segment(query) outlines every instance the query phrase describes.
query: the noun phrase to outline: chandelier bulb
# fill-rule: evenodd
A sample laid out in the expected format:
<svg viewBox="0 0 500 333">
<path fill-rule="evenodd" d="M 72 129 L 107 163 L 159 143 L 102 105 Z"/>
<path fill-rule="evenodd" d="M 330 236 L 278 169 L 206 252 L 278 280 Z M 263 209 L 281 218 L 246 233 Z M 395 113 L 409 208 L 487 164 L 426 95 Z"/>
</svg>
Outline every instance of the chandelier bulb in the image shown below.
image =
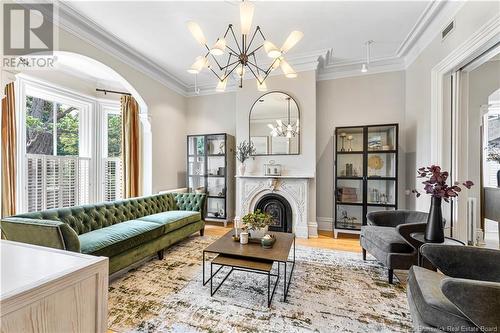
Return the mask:
<svg viewBox="0 0 500 333">
<path fill-rule="evenodd" d="M 219 81 L 216 88 L 216 92 L 224 92 L 226 88 L 227 82 L 227 78 L 223 79 L 225 80 L 219 80 Z"/>
<path fill-rule="evenodd" d="M 280 50 L 271 42 L 267 40 L 265 40 L 263 44 L 264 48 L 265 51 L 268 56 L 275 59 L 276 58 L 280 57 L 282 54 Z"/>
<path fill-rule="evenodd" d="M 195 22 L 193 21 L 188 21 L 187 24 L 188 28 L 193 36 L 199 44 L 203 46 L 205 45 L 207 41 L 200 26 Z"/>
<path fill-rule="evenodd" d="M 225 38 L 219 38 L 212 48 L 210 49 L 210 53 L 213 55 L 218 56 L 223 55 L 226 47 L 226 42 Z"/>
</svg>

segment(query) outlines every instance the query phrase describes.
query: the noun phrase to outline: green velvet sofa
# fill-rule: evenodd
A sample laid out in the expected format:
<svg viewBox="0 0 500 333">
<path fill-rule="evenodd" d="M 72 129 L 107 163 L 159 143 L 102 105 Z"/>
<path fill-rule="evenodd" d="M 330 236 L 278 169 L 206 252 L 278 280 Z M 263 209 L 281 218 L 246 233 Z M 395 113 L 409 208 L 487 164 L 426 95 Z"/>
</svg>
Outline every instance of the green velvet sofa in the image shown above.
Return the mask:
<svg viewBox="0 0 500 333">
<path fill-rule="evenodd" d="M 204 228 L 203 213 L 205 201 L 205 194 L 183 193 L 166 193 L 157 195 L 127 199 L 118 201 L 49 210 L 24 214 L 3 218 L 0 225 L 2 230 L 3 237 L 10 240 L 61 249 L 93 255 L 109 257 L 109 269 L 110 275 L 140 260 L 157 253 L 161 260 L 163 256 L 163 250 L 167 247 L 198 231 L 203 235 Z"/>
</svg>

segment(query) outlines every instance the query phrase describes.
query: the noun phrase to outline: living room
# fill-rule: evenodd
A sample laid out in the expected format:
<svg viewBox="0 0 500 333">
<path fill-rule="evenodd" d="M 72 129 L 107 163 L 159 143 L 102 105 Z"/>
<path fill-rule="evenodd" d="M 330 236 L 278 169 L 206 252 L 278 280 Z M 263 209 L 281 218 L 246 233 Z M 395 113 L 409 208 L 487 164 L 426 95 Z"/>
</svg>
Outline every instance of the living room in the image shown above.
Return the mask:
<svg viewBox="0 0 500 333">
<path fill-rule="evenodd" d="M 500 4 L 496 1 L 276 1 L 239 1 L 132 1 L 2 2 L 3 30 L 1 84 L 2 97 L 1 258 L 1 332 L 420 332 L 495 332 L 500 324 L 500 43 Z"/>
</svg>

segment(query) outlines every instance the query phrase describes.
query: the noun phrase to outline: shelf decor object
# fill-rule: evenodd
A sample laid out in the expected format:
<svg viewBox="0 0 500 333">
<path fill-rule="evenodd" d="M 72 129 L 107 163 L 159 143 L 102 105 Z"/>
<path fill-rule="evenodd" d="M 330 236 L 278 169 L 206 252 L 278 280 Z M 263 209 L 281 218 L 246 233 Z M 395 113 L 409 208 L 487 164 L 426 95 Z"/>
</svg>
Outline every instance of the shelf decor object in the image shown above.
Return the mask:
<svg viewBox="0 0 500 333">
<path fill-rule="evenodd" d="M 366 224 L 366 213 L 383 210 L 397 210 L 398 202 L 398 124 L 383 124 L 375 125 L 340 127 L 335 128 L 334 161 L 334 197 L 333 228 L 335 238 L 339 233 L 359 233 L 362 225 Z"/>
<path fill-rule="evenodd" d="M 188 192 L 203 193 L 207 194 L 206 206 L 204 219 L 209 221 L 222 222 L 227 226 L 227 222 L 232 220 L 234 216 L 235 196 L 234 198 L 235 188 L 235 140 L 233 136 L 225 133 L 212 134 L 187 135 L 187 181 Z"/>
<path fill-rule="evenodd" d="M 260 26 L 256 26 L 253 32 L 251 30 L 254 11 L 254 5 L 248 1 L 242 1 L 240 5 L 240 29 L 241 37 L 237 37 L 232 24 L 229 24 L 224 33 L 211 47 L 207 44 L 207 40 L 200 26 L 192 21 L 187 22 L 188 28 L 198 43 L 205 49 L 204 54 L 197 57 L 192 65 L 187 71 L 192 74 L 199 74 L 205 67 L 214 74 L 218 82 L 216 91 L 221 92 L 225 91 L 228 79 L 234 74 L 234 79 L 238 81 L 240 89 L 242 88 L 244 77 L 247 70 L 256 80 L 258 91 L 266 91 L 267 87 L 265 81 L 271 72 L 280 67 L 286 78 L 297 78 L 297 73 L 286 61 L 284 57 L 303 37 L 303 33 L 299 31 L 292 31 L 280 48 L 266 38 L 263 33 Z M 262 54 L 270 58 L 268 62 L 263 59 Z M 261 62 L 267 63 L 265 68 Z"/>
<path fill-rule="evenodd" d="M 264 164 L 265 176 L 281 176 L 281 172 L 282 168 L 281 164 L 277 164 L 273 159 L 266 164 Z"/>
</svg>

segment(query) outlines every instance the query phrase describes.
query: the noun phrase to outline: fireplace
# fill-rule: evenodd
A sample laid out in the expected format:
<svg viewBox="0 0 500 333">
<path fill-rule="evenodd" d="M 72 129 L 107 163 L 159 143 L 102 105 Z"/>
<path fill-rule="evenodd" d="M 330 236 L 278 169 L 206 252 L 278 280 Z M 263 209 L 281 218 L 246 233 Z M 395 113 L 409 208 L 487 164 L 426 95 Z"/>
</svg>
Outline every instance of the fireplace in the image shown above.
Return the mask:
<svg viewBox="0 0 500 333">
<path fill-rule="evenodd" d="M 258 210 L 265 212 L 271 215 L 274 219 L 274 224 L 269 227 L 269 230 L 274 231 L 278 231 L 292 233 L 292 209 L 289 202 L 282 196 L 278 194 L 274 193 L 268 193 L 261 197 L 256 204 L 254 208 L 255 211 Z"/>
</svg>

